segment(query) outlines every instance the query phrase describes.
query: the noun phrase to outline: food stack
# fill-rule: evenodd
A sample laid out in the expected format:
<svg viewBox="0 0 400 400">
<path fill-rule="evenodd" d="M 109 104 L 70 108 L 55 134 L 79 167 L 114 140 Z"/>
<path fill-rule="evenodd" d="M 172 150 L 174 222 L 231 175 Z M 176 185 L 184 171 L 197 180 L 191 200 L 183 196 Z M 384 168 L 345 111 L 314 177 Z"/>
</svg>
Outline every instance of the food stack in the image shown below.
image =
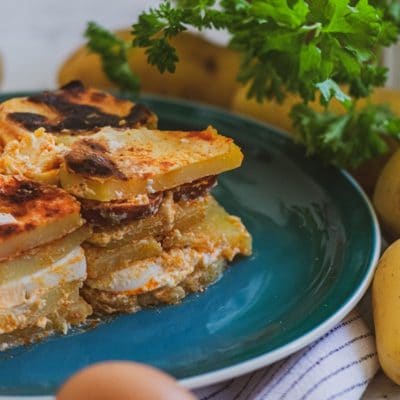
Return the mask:
<svg viewBox="0 0 400 400">
<path fill-rule="evenodd" d="M 91 235 L 91 230 L 84 222 L 80 214 L 80 205 L 73 197 L 61 189 L 18 177 L 0 175 L 0 349 L 15 343 L 30 341 L 54 331 L 66 332 L 69 326 L 83 322 L 92 311 L 91 307 L 80 297 L 79 292 L 86 277 L 86 264 L 84 252 L 79 245 Z"/>
<path fill-rule="evenodd" d="M 60 181 L 63 188 L 77 197 L 81 203 L 83 216 L 94 228 L 93 234 L 84 245 L 88 267 L 88 278 L 82 291 L 83 296 L 98 311 L 109 313 L 137 311 L 140 307 L 162 303 L 177 303 L 190 292 L 202 290 L 219 277 L 227 263 L 237 254 L 251 254 L 251 238 L 238 218 L 228 215 L 208 192 L 216 183 L 216 175 L 240 165 L 243 157 L 240 150 L 232 140 L 218 134 L 212 127 L 200 131 L 165 131 L 142 129 L 120 129 L 104 128 L 86 138 L 75 141 L 66 155 L 60 173 Z"/>
<path fill-rule="evenodd" d="M 84 278 L 82 251 L 77 248 L 82 241 L 87 263 L 87 278 L 80 293 L 96 311 L 106 313 L 138 311 L 141 307 L 164 303 L 176 303 L 191 292 L 200 291 L 218 278 L 227 264 L 238 254 L 251 254 L 251 237 L 239 219 L 226 213 L 209 192 L 216 183 L 218 174 L 240 166 L 243 156 L 238 146 L 212 128 L 196 131 L 161 131 L 156 129 L 157 116 L 145 107 L 94 89 L 85 89 L 81 83 L 74 81 L 58 90 L 6 101 L 0 105 L 0 139 L 3 149 L 0 159 L 0 174 L 24 176 L 28 181 L 48 182 L 62 187 L 69 195 L 60 189 L 52 188 L 58 195 L 75 205 L 78 217 L 80 202 L 82 218 L 91 226 L 81 228 L 71 235 L 58 222 L 53 230 L 50 220 L 60 215 L 50 211 L 40 227 L 57 233 L 44 242 L 34 242 L 42 235 L 34 234 L 29 237 L 29 251 L 37 251 L 39 256 L 29 255 L 31 272 L 50 266 L 75 248 L 73 255 L 81 258 L 81 274 L 72 285 L 71 291 L 54 279 L 55 291 L 62 302 L 73 297 L 70 304 L 85 305 L 85 312 L 75 313 L 79 322 L 91 311 L 79 296 L 77 291 Z M 17 329 L 48 321 L 59 321 L 44 314 L 64 315 L 63 307 L 56 306 L 36 313 L 26 324 L 16 324 Z M 6 257 L 16 259 L 3 270 L 14 270 L 20 253 L 10 252 Z M 84 221 L 77 217 L 77 229 Z M 50 240 L 57 240 L 57 246 L 48 244 Z M 71 317 L 67 315 L 64 320 L 70 323 Z M 6 278 L 0 278 L 0 283 L 6 283 Z M 39 251 L 41 245 L 48 246 Z"/>
</svg>

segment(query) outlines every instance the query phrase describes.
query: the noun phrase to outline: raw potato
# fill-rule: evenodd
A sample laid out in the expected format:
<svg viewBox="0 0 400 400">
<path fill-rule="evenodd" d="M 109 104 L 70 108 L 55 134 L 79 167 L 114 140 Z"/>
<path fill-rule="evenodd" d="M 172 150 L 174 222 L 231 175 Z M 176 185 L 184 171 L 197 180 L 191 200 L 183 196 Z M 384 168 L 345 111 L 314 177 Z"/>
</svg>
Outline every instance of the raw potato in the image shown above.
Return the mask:
<svg viewBox="0 0 400 400">
<path fill-rule="evenodd" d="M 372 197 L 376 186 L 376 184 L 383 169 L 386 164 L 398 147 L 398 142 L 391 138 L 386 140 L 388 144 L 389 148 L 388 152 L 365 162 L 355 169 L 350 169 L 349 171 L 352 175 L 362 187 L 369 196 Z"/>
<path fill-rule="evenodd" d="M 377 347 L 379 360 L 384 371 L 395 383 L 400 384 L 400 240 L 398 240 L 387 249 L 380 260 L 375 275 L 372 288 L 373 304 L 373 311 L 375 326 Z"/>
<path fill-rule="evenodd" d="M 239 55 L 234 51 L 212 43 L 202 37 L 189 33 L 182 33 L 171 42 L 175 46 L 180 60 L 174 73 L 167 73 L 161 74 L 156 67 L 147 64 L 147 57 L 142 49 L 130 49 L 129 60 L 132 70 L 140 76 L 142 85 L 142 90 L 146 92 L 178 97 L 229 107 L 234 93 L 239 85 L 236 80 L 239 67 Z M 74 79 L 80 79 L 84 84 L 103 89 L 115 89 L 115 85 L 109 81 L 102 70 L 101 63 L 99 56 L 88 51 L 86 47 L 81 47 L 67 59 L 60 69 L 57 81 L 62 85 Z M 118 31 L 118 36 L 127 40 L 132 39 L 128 30 Z"/>
<path fill-rule="evenodd" d="M 393 238 L 396 239 L 400 237 L 400 150 L 397 150 L 393 156 L 389 160 L 383 169 L 378 179 L 375 189 L 373 200 L 377 213 L 380 218 L 383 228 L 388 235 Z"/>
<path fill-rule="evenodd" d="M 294 129 L 289 115 L 292 107 L 296 104 L 301 103 L 300 97 L 293 94 L 288 94 L 284 102 L 280 104 L 274 100 L 266 100 L 260 104 L 256 100 L 247 98 L 247 94 L 248 88 L 242 86 L 236 91 L 232 100 L 231 109 L 234 111 L 251 116 L 271 124 L 289 133 L 293 133 Z M 400 91 L 384 88 L 376 88 L 371 96 L 370 101 L 374 104 L 388 104 L 395 113 L 400 109 Z M 335 112 L 340 114 L 345 112 L 344 108 L 337 100 L 333 99 L 330 104 L 330 109 Z M 318 100 L 311 103 L 311 107 L 319 113 L 325 110 Z M 356 107 L 360 108 L 366 105 L 367 100 L 361 98 Z"/>
<path fill-rule="evenodd" d="M 300 102 L 299 97 L 290 94 L 283 104 L 267 100 L 261 104 L 246 98 L 247 88 L 240 85 L 236 80 L 237 73 L 239 69 L 240 57 L 236 52 L 221 46 L 216 45 L 200 37 L 190 33 L 183 33 L 173 40 L 181 59 L 174 74 L 166 73 L 160 74 L 156 68 L 147 64 L 147 59 L 142 49 L 132 49 L 130 53 L 130 61 L 132 69 L 142 78 L 142 91 L 180 97 L 193 100 L 197 100 L 226 107 L 239 113 L 251 116 L 275 126 L 289 133 L 294 132 L 289 115 L 292 106 Z M 61 67 L 58 78 L 60 84 L 64 84 L 73 79 L 81 79 L 85 84 L 104 89 L 115 89 L 114 85 L 108 80 L 102 70 L 99 57 L 83 47 L 75 52 Z M 389 156 L 384 155 L 367 162 L 351 172 L 368 194 L 372 194 L 378 177 Z M 371 97 L 372 103 L 388 103 L 394 111 L 400 110 L 400 91 L 377 87 Z M 332 101 L 332 110 L 340 113 L 344 112 L 344 108 L 336 101 Z M 127 40 L 131 38 L 128 30 L 118 31 L 119 36 Z M 315 110 L 322 111 L 323 107 L 316 101 L 311 104 Z M 398 143 L 390 143 L 391 152 L 398 147 Z M 365 105 L 365 100 L 359 100 L 359 106 Z"/>
<path fill-rule="evenodd" d="M 266 100 L 261 104 L 253 99 L 247 99 L 247 87 L 240 87 L 236 92 L 233 98 L 231 107 L 233 111 L 250 116 L 268 123 L 283 130 L 293 136 L 296 129 L 294 129 L 289 115 L 292 107 L 301 102 L 300 97 L 290 93 L 282 104 L 272 100 Z M 388 154 L 382 155 L 364 163 L 359 167 L 350 171 L 351 173 L 369 195 L 372 195 L 376 183 L 379 175 L 383 167 L 391 155 L 398 146 L 397 142 L 393 140 L 388 142 L 390 150 Z M 371 98 L 371 102 L 375 104 L 381 103 L 390 105 L 393 111 L 400 110 L 400 92 L 398 91 L 385 88 L 376 88 Z M 331 100 L 330 109 L 338 114 L 346 112 L 343 107 L 337 100 Z M 323 112 L 324 109 L 318 101 L 311 102 L 311 107 L 318 112 Z M 361 100 L 357 103 L 359 108 L 366 104 L 366 100 Z"/>
</svg>

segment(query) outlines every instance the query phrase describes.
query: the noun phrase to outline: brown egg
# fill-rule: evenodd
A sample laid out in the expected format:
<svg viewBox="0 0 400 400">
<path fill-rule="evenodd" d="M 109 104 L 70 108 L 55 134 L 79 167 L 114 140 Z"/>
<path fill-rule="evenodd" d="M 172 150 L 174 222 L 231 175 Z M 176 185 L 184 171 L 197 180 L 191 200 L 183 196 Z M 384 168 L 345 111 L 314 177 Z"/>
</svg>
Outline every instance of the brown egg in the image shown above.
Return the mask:
<svg viewBox="0 0 400 400">
<path fill-rule="evenodd" d="M 194 400 L 195 398 L 190 392 L 178 385 L 175 379 L 159 370 L 145 365 L 128 362 L 107 362 L 94 365 L 79 372 L 70 378 L 61 388 L 56 397 L 57 400 Z"/>
</svg>

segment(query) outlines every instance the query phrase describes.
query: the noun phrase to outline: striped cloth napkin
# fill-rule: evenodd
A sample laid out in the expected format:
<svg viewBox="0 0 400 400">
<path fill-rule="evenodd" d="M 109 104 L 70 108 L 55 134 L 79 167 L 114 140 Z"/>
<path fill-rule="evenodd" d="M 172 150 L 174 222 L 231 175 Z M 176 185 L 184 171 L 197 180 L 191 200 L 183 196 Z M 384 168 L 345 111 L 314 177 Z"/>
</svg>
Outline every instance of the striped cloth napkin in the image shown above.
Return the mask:
<svg viewBox="0 0 400 400">
<path fill-rule="evenodd" d="M 374 338 L 372 334 L 357 311 L 354 311 L 339 324 L 314 343 L 286 359 L 260 370 L 232 380 L 195 391 L 195 395 L 201 400 L 347 400 L 353 400 L 360 399 L 368 384 L 379 368 Z"/>
</svg>

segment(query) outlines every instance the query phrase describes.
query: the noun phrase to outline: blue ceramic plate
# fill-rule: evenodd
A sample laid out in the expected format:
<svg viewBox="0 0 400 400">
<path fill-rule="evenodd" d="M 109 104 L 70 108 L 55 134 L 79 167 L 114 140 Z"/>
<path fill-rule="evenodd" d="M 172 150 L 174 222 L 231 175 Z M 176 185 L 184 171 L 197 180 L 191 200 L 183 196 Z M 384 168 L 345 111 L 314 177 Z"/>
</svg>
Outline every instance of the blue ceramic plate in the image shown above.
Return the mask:
<svg viewBox="0 0 400 400">
<path fill-rule="evenodd" d="M 379 230 L 371 205 L 356 183 L 341 170 L 324 166 L 316 160 L 305 157 L 303 149 L 295 145 L 284 135 L 265 125 L 218 109 L 180 101 L 146 97 L 142 99 L 159 115 L 161 129 L 199 129 L 211 124 L 224 134 L 233 137 L 243 150 L 245 158 L 242 168 L 222 175 L 214 194 L 228 211 L 241 217 L 255 240 L 253 257 L 237 259 L 220 280 L 204 293 L 190 296 L 179 305 L 147 310 L 133 315 L 124 315 L 87 332 L 51 338 L 41 343 L 0 354 L 0 395 L 51 395 L 63 381 L 80 368 L 104 360 L 132 360 L 154 365 L 173 375 L 188 387 L 193 388 L 230 378 L 269 364 L 294 352 L 322 335 L 345 316 L 362 296 L 370 282 L 380 247 Z"/>
</svg>

